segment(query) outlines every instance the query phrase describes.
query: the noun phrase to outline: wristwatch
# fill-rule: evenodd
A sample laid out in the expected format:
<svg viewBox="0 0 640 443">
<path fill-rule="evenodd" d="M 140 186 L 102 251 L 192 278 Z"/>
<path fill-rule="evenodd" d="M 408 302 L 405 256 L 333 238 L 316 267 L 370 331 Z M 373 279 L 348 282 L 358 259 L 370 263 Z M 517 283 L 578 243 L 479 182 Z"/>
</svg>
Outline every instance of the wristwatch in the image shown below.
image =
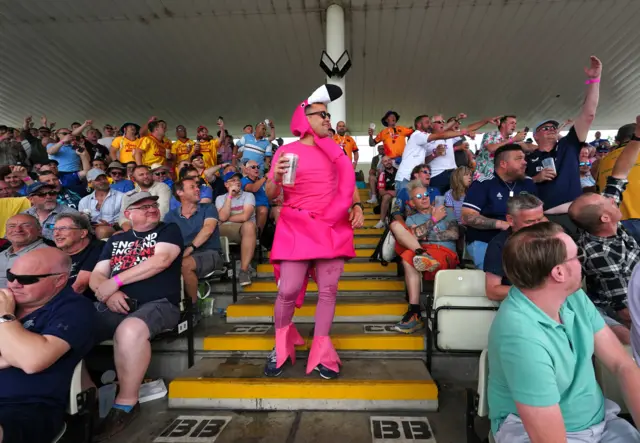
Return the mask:
<svg viewBox="0 0 640 443">
<path fill-rule="evenodd" d="M 16 316 L 12 314 L 5 314 L 0 316 L 0 323 L 8 322 L 17 320 L 16 319 Z"/>
</svg>

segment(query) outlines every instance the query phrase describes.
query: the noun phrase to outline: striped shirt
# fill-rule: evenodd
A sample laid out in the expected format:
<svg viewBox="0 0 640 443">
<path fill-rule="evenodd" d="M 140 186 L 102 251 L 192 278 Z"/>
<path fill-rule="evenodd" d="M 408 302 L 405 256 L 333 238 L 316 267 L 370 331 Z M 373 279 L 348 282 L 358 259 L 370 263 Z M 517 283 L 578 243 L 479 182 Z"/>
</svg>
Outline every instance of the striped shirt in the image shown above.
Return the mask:
<svg viewBox="0 0 640 443">
<path fill-rule="evenodd" d="M 118 220 L 121 208 L 123 193 L 110 188 L 109 192 L 103 201 L 100 209 L 97 209 L 98 201 L 94 192 L 82 198 L 79 204 L 78 210 L 83 213 L 88 214 L 90 213 L 91 223 L 96 224 L 103 220 L 110 224 L 115 224 Z"/>
<path fill-rule="evenodd" d="M 262 138 L 257 140 L 253 134 L 246 134 L 238 141 L 237 146 L 240 148 L 238 152 L 242 152 L 242 162 L 245 163 L 250 160 L 256 161 L 262 170 L 264 163 L 264 157 L 272 157 L 272 146 L 270 141 L 266 138 Z"/>
</svg>

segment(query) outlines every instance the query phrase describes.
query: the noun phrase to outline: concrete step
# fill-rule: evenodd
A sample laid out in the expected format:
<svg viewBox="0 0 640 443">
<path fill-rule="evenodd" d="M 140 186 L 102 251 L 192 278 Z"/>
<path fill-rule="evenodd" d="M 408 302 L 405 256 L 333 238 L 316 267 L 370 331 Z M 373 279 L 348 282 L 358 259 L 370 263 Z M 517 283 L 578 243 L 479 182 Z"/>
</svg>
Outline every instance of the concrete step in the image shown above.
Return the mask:
<svg viewBox="0 0 640 443">
<path fill-rule="evenodd" d="M 365 210 L 364 212 L 364 216 L 365 220 L 379 220 L 379 215 L 374 214 L 373 211 L 369 210 Z"/>
<path fill-rule="evenodd" d="M 392 329 L 394 325 L 390 323 L 364 323 L 360 324 L 344 323 L 335 323 L 331 330 L 331 338 L 335 348 L 340 351 L 425 351 L 425 333 L 424 329 L 412 334 L 402 334 Z M 202 351 L 230 351 L 247 352 L 270 351 L 274 346 L 274 339 L 275 331 L 272 324 L 220 324 L 208 329 L 207 334 L 203 339 Z M 304 339 L 306 344 L 296 347 L 296 351 L 309 351 L 312 343 L 314 325 L 302 323 L 295 326 Z"/>
<path fill-rule="evenodd" d="M 403 297 L 399 296 L 375 297 L 358 297 L 338 296 L 335 313 L 334 322 L 359 323 L 367 322 L 376 323 L 394 323 L 399 321 L 407 309 L 407 303 Z M 255 297 L 247 296 L 227 308 L 227 323 L 273 323 L 274 298 Z M 306 296 L 304 305 L 295 311 L 294 322 L 299 323 L 313 323 L 314 319 L 317 301 L 317 296 Z"/>
<path fill-rule="evenodd" d="M 366 217 L 363 225 L 364 228 L 373 228 L 379 221 L 379 216 L 374 217 L 376 218 L 368 219 Z"/>
<path fill-rule="evenodd" d="M 345 264 L 344 271 L 342 275 L 346 277 L 383 276 L 397 276 L 397 263 L 391 263 L 385 266 L 378 262 L 360 262 L 352 263 L 350 262 Z M 274 278 L 274 269 L 272 264 L 262 264 L 257 266 L 257 273 L 259 278 Z"/>
<path fill-rule="evenodd" d="M 343 359 L 339 378 L 332 380 L 324 380 L 316 373 L 305 375 L 306 361 L 298 361 L 292 368 L 288 363 L 283 374 L 276 378 L 268 378 L 263 375 L 264 359 L 204 358 L 170 383 L 168 396 L 170 408 L 192 408 L 250 410 L 393 410 L 437 411 L 438 407 L 438 388 L 421 360 L 404 360 L 400 362 L 393 360 L 379 359 L 373 360 Z"/>
<path fill-rule="evenodd" d="M 371 237 L 354 237 L 354 246 L 356 250 L 361 249 L 367 249 L 376 248 L 380 240 L 380 236 L 373 236 Z"/>
<path fill-rule="evenodd" d="M 376 291 L 380 292 L 397 291 L 404 291 L 405 285 L 403 280 L 393 279 L 353 279 L 341 278 L 338 284 L 338 291 L 344 292 L 353 291 L 363 292 Z M 240 292 L 249 293 L 277 293 L 277 285 L 273 278 L 264 280 L 254 279 L 251 284 L 240 288 Z M 307 292 L 317 292 L 317 284 L 311 280 L 307 286 Z"/>
</svg>

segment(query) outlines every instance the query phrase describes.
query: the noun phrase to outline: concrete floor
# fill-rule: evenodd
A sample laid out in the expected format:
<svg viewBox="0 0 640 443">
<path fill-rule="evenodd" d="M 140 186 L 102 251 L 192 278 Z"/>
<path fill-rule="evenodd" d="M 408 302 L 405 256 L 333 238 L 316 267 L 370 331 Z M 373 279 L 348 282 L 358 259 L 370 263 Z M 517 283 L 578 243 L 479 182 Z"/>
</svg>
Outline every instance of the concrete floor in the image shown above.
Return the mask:
<svg viewBox="0 0 640 443">
<path fill-rule="evenodd" d="M 152 443 L 155 439 L 160 442 L 273 443 L 366 443 L 415 441 L 399 439 L 382 440 L 373 438 L 370 417 L 409 417 L 415 420 L 427 418 L 434 438 L 415 440 L 430 443 L 466 443 L 465 414 L 466 405 L 464 387 L 440 386 L 440 412 L 422 414 L 414 412 L 328 412 L 324 411 L 286 412 L 240 412 L 213 410 L 168 410 L 166 399 L 158 400 L 143 404 L 141 416 L 126 430 L 122 434 L 111 440 L 112 443 Z M 482 436 L 488 431 L 488 422 L 483 420 L 476 425 Z M 208 417 L 208 428 L 200 422 L 198 417 Z M 180 415 L 183 421 L 177 427 L 174 421 Z M 195 438 L 191 436 L 199 427 L 202 428 Z M 182 433 L 181 429 L 185 430 L 185 437 L 176 437 Z M 173 423 L 173 431 L 165 431 Z M 223 427 L 225 420 L 229 422 Z"/>
</svg>

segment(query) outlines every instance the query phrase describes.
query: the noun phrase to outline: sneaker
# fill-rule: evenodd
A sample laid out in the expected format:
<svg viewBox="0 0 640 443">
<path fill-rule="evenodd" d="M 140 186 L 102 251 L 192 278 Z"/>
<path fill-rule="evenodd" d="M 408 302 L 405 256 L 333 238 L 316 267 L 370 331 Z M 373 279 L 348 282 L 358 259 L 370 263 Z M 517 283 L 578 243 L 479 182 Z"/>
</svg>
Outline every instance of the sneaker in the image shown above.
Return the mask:
<svg viewBox="0 0 640 443">
<path fill-rule="evenodd" d="M 117 408 L 111 408 L 109 412 L 102 422 L 99 425 L 96 430 L 97 435 L 93 438 L 93 442 L 99 443 L 108 441 L 116 435 L 128 427 L 131 423 L 140 413 L 140 404 L 138 402 L 129 413 Z"/>
<path fill-rule="evenodd" d="M 366 201 L 366 203 L 371 204 L 377 204 L 377 196 L 376 198 L 375 196 L 370 199 Z"/>
<path fill-rule="evenodd" d="M 264 375 L 268 377 L 276 377 L 282 374 L 283 370 L 283 367 L 278 368 L 277 365 L 275 346 L 267 357 L 267 361 L 264 368 Z"/>
<path fill-rule="evenodd" d="M 440 268 L 441 264 L 427 254 L 424 253 L 419 255 L 414 256 L 413 261 L 413 265 L 416 270 L 420 272 L 434 272 Z"/>
<path fill-rule="evenodd" d="M 375 226 L 374 224 L 374 229 L 380 229 L 385 227 L 386 225 L 386 223 L 384 221 L 380 220 Z"/>
<path fill-rule="evenodd" d="M 393 329 L 401 333 L 410 334 L 423 328 L 424 324 L 422 320 L 416 312 L 407 311 L 402 320 L 395 325 L 394 325 Z"/>
<path fill-rule="evenodd" d="M 319 372 L 320 376 L 324 379 L 328 380 L 335 379 L 338 377 L 338 372 L 336 372 L 328 368 L 321 364 L 320 364 L 314 368 L 314 372 L 315 371 Z"/>
<path fill-rule="evenodd" d="M 239 282 L 240 286 L 244 286 L 251 285 L 252 281 L 251 280 L 251 275 L 249 271 L 245 271 L 241 270 L 239 272 Z"/>
</svg>

